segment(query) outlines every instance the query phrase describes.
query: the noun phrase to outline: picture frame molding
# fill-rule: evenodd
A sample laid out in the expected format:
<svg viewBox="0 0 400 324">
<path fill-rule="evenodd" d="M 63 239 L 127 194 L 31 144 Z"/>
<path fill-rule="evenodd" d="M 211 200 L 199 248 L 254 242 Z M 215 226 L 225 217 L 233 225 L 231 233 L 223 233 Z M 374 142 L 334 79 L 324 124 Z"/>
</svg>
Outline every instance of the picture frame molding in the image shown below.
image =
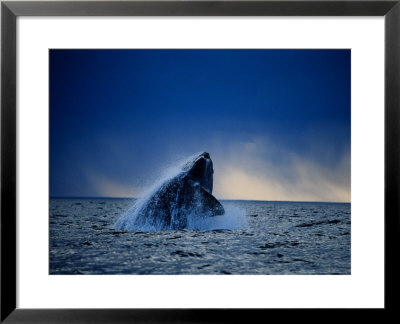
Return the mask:
<svg viewBox="0 0 400 324">
<path fill-rule="evenodd" d="M 265 311 L 277 311 L 268 309 L 97 309 L 17 309 L 16 250 L 17 177 L 16 170 L 17 160 L 16 89 L 17 17 L 22 16 L 384 16 L 385 22 L 385 195 L 385 309 L 378 312 L 380 317 L 382 311 L 395 311 L 397 306 L 395 298 L 399 282 L 394 256 L 399 254 L 396 248 L 399 243 L 400 221 L 400 193 L 399 189 L 400 135 L 400 0 L 390 1 L 383 0 L 367 1 L 352 0 L 348 1 L 321 0 L 307 1 L 293 0 L 227 1 L 166 1 L 1 1 L 1 206 L 1 261 L 0 322 L 12 323 L 46 322 L 51 323 L 76 323 L 99 322 L 105 323 L 152 322 L 162 323 L 177 322 L 235 322 L 242 316 L 253 318 L 264 315 Z"/>
</svg>

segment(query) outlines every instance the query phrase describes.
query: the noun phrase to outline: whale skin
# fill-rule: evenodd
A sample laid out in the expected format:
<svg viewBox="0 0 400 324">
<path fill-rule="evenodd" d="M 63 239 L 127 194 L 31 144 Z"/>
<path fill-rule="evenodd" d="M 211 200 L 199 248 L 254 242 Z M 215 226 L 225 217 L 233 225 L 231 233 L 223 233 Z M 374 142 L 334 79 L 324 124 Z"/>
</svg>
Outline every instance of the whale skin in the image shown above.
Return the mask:
<svg viewBox="0 0 400 324">
<path fill-rule="evenodd" d="M 190 214 L 194 217 L 211 217 L 225 214 L 224 209 L 220 202 L 212 195 L 213 183 L 213 164 L 208 152 L 203 152 L 187 163 L 182 168 L 181 172 L 174 177 L 164 182 L 135 212 L 133 220 L 129 220 L 129 217 L 123 217 L 116 223 L 115 228 L 129 230 L 132 225 L 136 228 L 149 227 L 162 230 L 169 229 L 183 229 L 187 227 L 188 217 Z"/>
</svg>

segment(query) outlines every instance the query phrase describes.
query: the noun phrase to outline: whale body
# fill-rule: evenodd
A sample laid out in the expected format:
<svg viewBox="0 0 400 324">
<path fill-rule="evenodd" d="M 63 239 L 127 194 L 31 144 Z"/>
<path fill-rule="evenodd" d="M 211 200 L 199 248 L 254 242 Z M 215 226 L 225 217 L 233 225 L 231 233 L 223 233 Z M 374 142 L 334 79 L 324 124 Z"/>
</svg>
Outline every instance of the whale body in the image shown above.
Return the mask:
<svg viewBox="0 0 400 324">
<path fill-rule="evenodd" d="M 114 226 L 115 229 L 128 230 L 144 228 L 149 228 L 161 230 L 170 229 L 182 229 L 187 227 L 188 217 L 210 217 L 225 214 L 224 209 L 220 202 L 212 195 L 213 183 L 213 164 L 208 152 L 203 152 L 190 161 L 183 165 L 180 172 L 172 178 L 167 180 L 144 201 L 141 201 L 138 206 L 134 206 L 134 212 L 128 213 L 121 217 Z"/>
</svg>

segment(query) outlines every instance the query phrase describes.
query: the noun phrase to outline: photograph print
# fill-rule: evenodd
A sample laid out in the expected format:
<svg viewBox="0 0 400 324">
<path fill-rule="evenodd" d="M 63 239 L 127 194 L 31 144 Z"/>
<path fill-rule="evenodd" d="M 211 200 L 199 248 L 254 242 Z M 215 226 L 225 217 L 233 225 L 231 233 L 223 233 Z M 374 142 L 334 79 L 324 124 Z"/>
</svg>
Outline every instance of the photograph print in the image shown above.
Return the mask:
<svg viewBox="0 0 400 324">
<path fill-rule="evenodd" d="M 345 49 L 49 49 L 49 275 L 298 275 L 351 275 L 351 50 Z"/>
</svg>

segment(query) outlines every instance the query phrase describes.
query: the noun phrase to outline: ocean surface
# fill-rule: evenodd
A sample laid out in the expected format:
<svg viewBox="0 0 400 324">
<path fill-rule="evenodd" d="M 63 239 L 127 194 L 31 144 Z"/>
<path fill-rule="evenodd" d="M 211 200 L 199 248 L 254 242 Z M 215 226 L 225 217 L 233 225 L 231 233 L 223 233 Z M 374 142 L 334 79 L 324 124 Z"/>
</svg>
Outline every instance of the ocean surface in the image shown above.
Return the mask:
<svg viewBox="0 0 400 324">
<path fill-rule="evenodd" d="M 189 222 L 189 229 L 180 230 L 150 231 L 146 230 L 122 231 L 112 228 L 116 221 L 134 205 L 135 199 L 108 199 L 92 198 L 66 199 L 50 198 L 49 232 L 49 274 L 108 274 L 177 275 L 181 274 L 242 275 L 264 274 L 263 275 L 343 274 L 347 275 L 351 273 L 351 205 L 347 203 L 272 202 L 262 201 L 221 201 L 227 214 L 208 219 Z"/>
</svg>

